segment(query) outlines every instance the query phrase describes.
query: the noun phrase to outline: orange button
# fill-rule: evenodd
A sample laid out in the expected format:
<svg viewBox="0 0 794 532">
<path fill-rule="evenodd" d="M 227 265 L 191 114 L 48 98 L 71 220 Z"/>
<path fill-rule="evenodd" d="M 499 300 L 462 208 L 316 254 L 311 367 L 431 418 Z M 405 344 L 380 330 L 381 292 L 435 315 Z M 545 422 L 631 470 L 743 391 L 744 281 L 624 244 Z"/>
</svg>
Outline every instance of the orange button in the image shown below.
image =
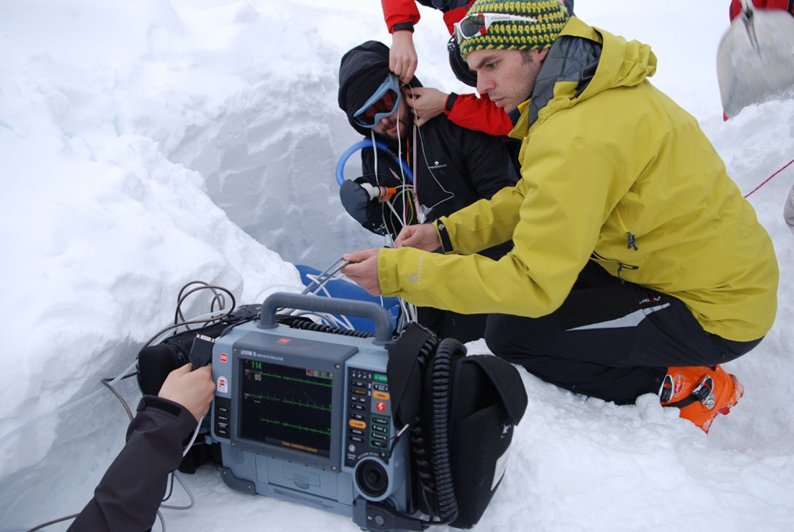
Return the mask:
<svg viewBox="0 0 794 532">
<path fill-rule="evenodd" d="M 366 423 L 365 422 L 360 420 L 350 419 L 349 421 L 349 425 L 354 428 L 363 429 L 367 428 L 366 427 Z"/>
<path fill-rule="evenodd" d="M 389 393 L 381 392 L 377 391 L 373 391 L 372 394 L 373 398 L 387 401 L 391 399 Z"/>
</svg>

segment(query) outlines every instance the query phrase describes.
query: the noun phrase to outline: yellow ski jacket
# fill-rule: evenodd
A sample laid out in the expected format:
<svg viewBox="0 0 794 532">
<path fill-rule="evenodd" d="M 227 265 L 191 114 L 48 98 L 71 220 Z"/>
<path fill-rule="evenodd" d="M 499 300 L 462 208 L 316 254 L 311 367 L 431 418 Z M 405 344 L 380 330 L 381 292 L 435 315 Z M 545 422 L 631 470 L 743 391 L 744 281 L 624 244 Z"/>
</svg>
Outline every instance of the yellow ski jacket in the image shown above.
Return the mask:
<svg viewBox="0 0 794 532">
<path fill-rule="evenodd" d="M 754 341 L 767 333 L 775 318 L 778 266 L 770 237 L 757 220 L 755 212 L 726 173 L 724 164 L 694 119 L 646 79 L 655 72 L 656 60 L 648 45 L 615 36 L 572 17 L 547 56 L 530 101 L 522 105 L 522 115 L 511 135 L 523 139 L 520 156 L 522 178 L 519 183 L 436 222 L 445 226 L 453 251 L 443 255 L 409 248 L 381 250 L 378 257 L 379 284 L 384 295 L 398 295 L 413 303 L 467 313 L 498 313 L 537 317 L 553 313 L 566 299 L 581 270 L 592 257 L 613 275 L 683 300 L 705 330 L 732 341 Z M 513 238 L 515 249 L 497 261 L 472 253 Z"/>
</svg>

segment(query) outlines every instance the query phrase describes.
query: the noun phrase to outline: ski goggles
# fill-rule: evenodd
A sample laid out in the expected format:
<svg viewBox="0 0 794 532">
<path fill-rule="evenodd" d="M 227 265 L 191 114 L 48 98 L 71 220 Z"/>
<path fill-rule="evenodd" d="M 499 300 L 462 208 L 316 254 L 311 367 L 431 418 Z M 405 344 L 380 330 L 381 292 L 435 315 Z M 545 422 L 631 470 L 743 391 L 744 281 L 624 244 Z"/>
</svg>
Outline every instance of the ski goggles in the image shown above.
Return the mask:
<svg viewBox="0 0 794 532">
<path fill-rule="evenodd" d="M 375 128 L 382 119 L 390 116 L 396 112 L 399 106 L 401 99 L 401 93 L 399 85 L 399 79 L 393 74 L 389 74 L 384 81 L 372 95 L 353 115 L 353 119 L 359 126 L 370 129 Z"/>
<path fill-rule="evenodd" d="M 492 24 L 498 22 L 525 22 L 538 23 L 537 19 L 532 17 L 497 13 L 479 13 L 468 15 L 458 22 L 454 24 L 454 33 L 457 43 L 460 45 L 464 40 L 475 37 L 485 35 Z"/>
</svg>

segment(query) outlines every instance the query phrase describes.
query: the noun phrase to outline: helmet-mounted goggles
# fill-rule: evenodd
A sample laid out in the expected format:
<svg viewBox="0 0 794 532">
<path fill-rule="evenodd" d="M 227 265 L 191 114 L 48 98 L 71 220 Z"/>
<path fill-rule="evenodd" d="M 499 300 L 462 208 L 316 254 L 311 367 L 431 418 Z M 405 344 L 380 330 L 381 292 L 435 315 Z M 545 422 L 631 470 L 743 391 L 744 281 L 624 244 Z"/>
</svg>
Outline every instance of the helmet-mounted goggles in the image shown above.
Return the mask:
<svg viewBox="0 0 794 532">
<path fill-rule="evenodd" d="M 534 23 L 538 22 L 536 18 L 524 16 L 496 13 L 478 13 L 467 15 L 458 22 L 454 24 L 454 34 L 458 44 L 462 44 L 463 40 L 487 34 L 488 28 L 494 23 L 499 22 L 529 22 Z"/>
</svg>

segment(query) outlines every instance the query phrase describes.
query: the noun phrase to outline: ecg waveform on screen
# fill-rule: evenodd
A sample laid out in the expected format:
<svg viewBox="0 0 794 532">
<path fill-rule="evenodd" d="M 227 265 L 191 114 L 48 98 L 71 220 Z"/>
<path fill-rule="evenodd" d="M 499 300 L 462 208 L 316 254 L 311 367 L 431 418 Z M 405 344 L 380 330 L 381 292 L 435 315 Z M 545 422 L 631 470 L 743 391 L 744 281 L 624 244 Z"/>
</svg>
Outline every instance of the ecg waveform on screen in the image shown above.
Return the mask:
<svg viewBox="0 0 794 532">
<path fill-rule="evenodd" d="M 277 420 L 265 418 L 259 418 L 262 422 L 279 426 L 292 429 L 318 434 L 330 437 L 331 433 L 330 428 L 326 429 L 319 429 L 291 423 L 286 422 L 282 422 Z"/>
<path fill-rule="evenodd" d="M 249 399 L 267 401 L 312 409 L 331 413 L 331 405 L 326 403 L 317 403 L 310 401 L 303 401 L 291 399 L 273 395 L 263 394 L 257 394 L 245 393 L 245 400 Z"/>
<path fill-rule="evenodd" d="M 241 438 L 320 456 L 330 457 L 332 433 L 331 419 L 333 415 L 333 372 L 325 369 L 289 366 L 242 358 L 240 367 L 242 380 L 239 392 L 242 399 L 239 410 Z"/>
<path fill-rule="evenodd" d="M 306 384 L 328 388 L 332 388 L 332 382 L 319 382 L 317 378 L 313 379 L 305 378 L 295 377 L 262 371 L 256 371 L 254 374 L 254 380 L 259 381 L 265 378 L 275 379 L 280 381 L 301 383 L 302 384 Z"/>
</svg>

